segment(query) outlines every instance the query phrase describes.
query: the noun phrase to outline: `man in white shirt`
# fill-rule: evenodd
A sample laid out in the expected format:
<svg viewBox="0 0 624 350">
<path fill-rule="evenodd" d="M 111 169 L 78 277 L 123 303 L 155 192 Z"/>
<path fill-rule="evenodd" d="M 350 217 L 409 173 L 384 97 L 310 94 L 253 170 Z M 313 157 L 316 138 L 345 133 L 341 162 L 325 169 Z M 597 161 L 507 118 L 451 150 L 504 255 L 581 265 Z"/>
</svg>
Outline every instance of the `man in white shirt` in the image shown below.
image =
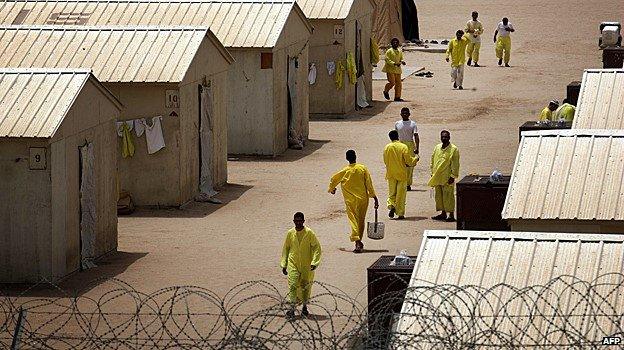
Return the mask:
<svg viewBox="0 0 624 350">
<path fill-rule="evenodd" d="M 413 152 L 412 156 L 419 154 L 419 138 L 417 126 L 415 122 L 409 119 L 410 117 L 410 112 L 409 108 L 405 107 L 401 109 L 401 114 L 402 120 L 395 122 L 395 129 L 399 135 L 399 141 L 404 144 L 407 145 L 409 150 Z M 408 176 L 407 185 L 407 190 L 411 191 L 412 180 L 413 172 L 413 167 L 407 167 Z"/>
<path fill-rule="evenodd" d="M 505 67 L 511 67 L 509 66 L 511 47 L 511 42 L 510 33 L 515 31 L 512 25 L 506 17 L 502 19 L 502 21 L 498 23 L 497 28 L 494 34 L 494 37 L 496 56 L 499 60 L 497 65 L 501 66 L 503 62 L 503 53 L 504 55 L 504 59 Z"/>
<path fill-rule="evenodd" d="M 473 60 L 474 62 L 474 67 L 479 67 L 478 62 L 479 58 L 479 54 L 481 43 L 481 39 L 480 37 L 483 32 L 483 28 L 482 24 L 478 19 L 478 12 L 473 10 L 472 15 L 472 20 L 467 22 L 465 31 L 468 35 L 470 41 L 467 46 L 466 53 L 468 57 L 467 65 L 470 66 Z"/>
</svg>

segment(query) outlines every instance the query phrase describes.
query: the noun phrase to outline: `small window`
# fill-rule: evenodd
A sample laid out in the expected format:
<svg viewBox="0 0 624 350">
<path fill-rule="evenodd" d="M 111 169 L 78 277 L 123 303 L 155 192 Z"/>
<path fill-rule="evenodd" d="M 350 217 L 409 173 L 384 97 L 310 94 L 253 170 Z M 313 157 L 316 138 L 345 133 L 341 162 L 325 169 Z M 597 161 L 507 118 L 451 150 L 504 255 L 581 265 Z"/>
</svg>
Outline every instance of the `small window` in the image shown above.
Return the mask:
<svg viewBox="0 0 624 350">
<path fill-rule="evenodd" d="M 272 69 L 273 57 L 272 53 L 261 53 L 261 69 Z"/>
</svg>

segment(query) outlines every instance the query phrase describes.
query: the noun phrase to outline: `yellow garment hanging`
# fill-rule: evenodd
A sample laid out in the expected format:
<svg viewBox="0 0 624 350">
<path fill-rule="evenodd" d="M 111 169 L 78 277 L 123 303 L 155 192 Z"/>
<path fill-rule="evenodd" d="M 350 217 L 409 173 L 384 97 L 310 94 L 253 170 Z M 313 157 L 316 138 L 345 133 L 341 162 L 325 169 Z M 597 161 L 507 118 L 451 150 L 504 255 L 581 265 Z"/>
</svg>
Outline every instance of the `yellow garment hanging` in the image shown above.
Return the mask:
<svg viewBox="0 0 624 350">
<path fill-rule="evenodd" d="M 349 79 L 350 84 L 355 85 L 357 80 L 357 74 L 355 60 L 353 55 L 351 52 L 347 52 L 347 62 L 346 60 L 347 68 L 347 72 Z"/>
<path fill-rule="evenodd" d="M 133 156 L 135 152 L 135 148 L 132 141 L 130 131 L 126 123 L 125 122 L 121 124 L 122 134 L 122 157 L 125 158 L 131 157 Z"/>
<path fill-rule="evenodd" d="M 344 73 L 345 69 L 344 65 L 342 61 L 337 61 L 336 64 L 335 81 L 336 89 L 338 90 L 342 88 L 344 83 Z"/>
<path fill-rule="evenodd" d="M 375 65 L 380 61 L 379 47 L 377 42 L 375 38 L 371 38 L 370 49 L 371 50 L 370 55 L 370 59 L 372 64 Z"/>
</svg>

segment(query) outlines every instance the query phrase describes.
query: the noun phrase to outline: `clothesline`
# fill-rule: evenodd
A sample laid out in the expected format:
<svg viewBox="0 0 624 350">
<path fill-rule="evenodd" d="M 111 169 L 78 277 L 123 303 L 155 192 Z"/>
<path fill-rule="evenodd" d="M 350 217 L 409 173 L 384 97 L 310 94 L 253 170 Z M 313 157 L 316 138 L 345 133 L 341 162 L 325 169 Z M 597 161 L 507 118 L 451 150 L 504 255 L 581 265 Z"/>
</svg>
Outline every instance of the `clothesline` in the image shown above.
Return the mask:
<svg viewBox="0 0 624 350">
<path fill-rule="evenodd" d="M 151 118 L 138 118 L 130 120 L 118 121 L 116 123 L 116 129 L 118 136 L 122 138 L 122 157 L 125 158 L 132 157 L 135 152 L 134 144 L 132 140 L 131 131 L 134 130 L 137 137 L 141 137 L 145 133 L 148 154 L 153 154 L 165 147 L 165 145 L 162 128 L 162 116 L 156 116 Z M 147 123 L 149 119 L 152 123 Z"/>
</svg>

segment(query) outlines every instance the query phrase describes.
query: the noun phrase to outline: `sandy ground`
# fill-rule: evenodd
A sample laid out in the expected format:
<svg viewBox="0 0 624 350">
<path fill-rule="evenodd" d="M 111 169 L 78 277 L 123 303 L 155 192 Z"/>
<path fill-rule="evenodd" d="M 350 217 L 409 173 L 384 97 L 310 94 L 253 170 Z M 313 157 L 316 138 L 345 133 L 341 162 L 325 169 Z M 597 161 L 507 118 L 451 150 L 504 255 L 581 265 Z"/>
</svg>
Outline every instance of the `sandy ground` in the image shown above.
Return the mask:
<svg viewBox="0 0 624 350">
<path fill-rule="evenodd" d="M 194 204 L 184 210 L 141 210 L 130 217 L 119 217 L 119 252 L 104 259 L 96 269 L 72 276 L 64 285 L 76 286 L 95 277 L 117 277 L 146 292 L 172 285 L 198 285 L 222 294 L 242 281 L 261 279 L 286 287 L 286 282 L 278 266 L 284 234 L 291 226 L 293 212 L 302 211 L 306 214 L 306 224 L 315 230 L 323 246 L 323 259 L 316 279 L 334 285 L 349 293 L 356 293 L 365 288 L 367 267 L 382 254 L 395 254 L 405 248 L 409 254 L 417 255 L 423 231 L 427 229 L 453 229 L 455 224 L 435 222 L 427 218 L 435 213 L 430 189 L 426 186 L 430 155 L 442 129 L 448 129 L 461 153 L 461 176 L 471 173 L 488 174 L 497 168 L 507 175 L 511 171 L 518 144 L 518 125 L 534 117 L 553 97 L 562 101 L 568 82 L 581 79 L 583 68 L 601 68 L 601 54 L 597 46 L 600 21 L 624 19 L 621 0 L 598 1 L 564 0 L 545 1 L 529 0 L 520 2 L 475 0 L 465 1 L 448 1 L 418 0 L 421 38 L 451 37 L 456 29 L 463 28 L 472 10 L 478 10 L 485 29 L 480 61 L 482 68 L 466 67 L 464 91 L 452 91 L 449 74 L 450 69 L 442 54 L 406 53 L 406 59 L 410 65 L 424 66 L 436 75 L 432 78 L 410 77 L 404 81 L 404 103 L 383 103 L 382 82 L 374 82 L 374 108 L 340 119 L 314 119 L 310 125 L 310 142 L 303 151 L 290 150 L 275 159 L 239 159 L 228 162 L 229 184 L 219 193 L 224 205 Z M 388 133 L 404 105 L 410 107 L 420 130 L 422 158 L 414 173 L 414 191 L 408 193 L 406 221 L 389 221 L 386 209 L 379 212 L 386 223 L 386 238 L 382 241 L 365 241 L 366 248 L 373 251 L 358 255 L 340 249 L 352 249 L 341 195 L 332 196 L 326 192 L 330 175 L 345 165 L 344 152 L 351 148 L 358 152 L 358 160 L 369 167 L 380 200 L 384 204 L 387 193 L 382 156 Z M 508 16 L 517 30 L 513 35 L 512 68 L 497 67 L 492 39 L 494 27 L 503 16 Z M 365 293 L 357 298 L 366 303 Z"/>
</svg>

